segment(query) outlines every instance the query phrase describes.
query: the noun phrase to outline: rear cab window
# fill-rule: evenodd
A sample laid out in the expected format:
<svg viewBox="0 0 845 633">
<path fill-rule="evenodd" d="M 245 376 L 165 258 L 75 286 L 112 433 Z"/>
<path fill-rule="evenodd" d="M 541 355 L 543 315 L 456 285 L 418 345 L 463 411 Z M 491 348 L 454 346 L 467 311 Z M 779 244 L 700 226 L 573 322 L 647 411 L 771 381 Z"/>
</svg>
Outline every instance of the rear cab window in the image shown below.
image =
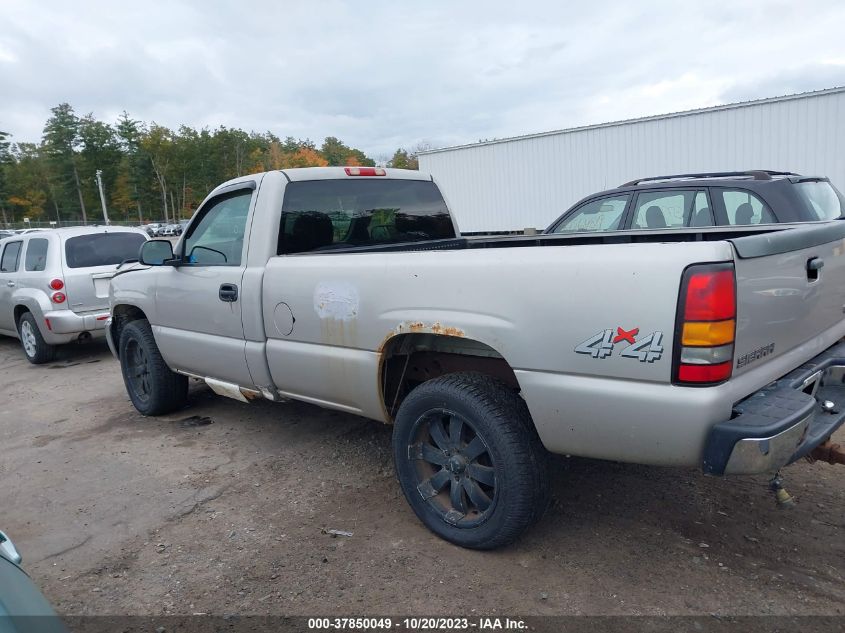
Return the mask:
<svg viewBox="0 0 845 633">
<path fill-rule="evenodd" d="M 142 244 L 146 241 L 143 235 L 133 232 L 102 232 L 75 236 L 68 238 L 65 243 L 65 253 L 66 265 L 70 268 L 84 268 L 111 265 L 117 265 L 129 259 L 137 259 Z"/>
<path fill-rule="evenodd" d="M 630 194 L 622 194 L 589 201 L 568 214 L 552 231 L 552 233 L 610 231 L 620 230 L 626 207 L 631 196 Z"/>
<path fill-rule="evenodd" d="M 288 182 L 285 190 L 277 251 L 279 255 L 316 251 L 447 239 L 456 237 L 454 225 L 441 193 L 432 180 L 370 179 L 341 179 Z"/>
<path fill-rule="evenodd" d="M 750 191 L 743 189 L 720 189 L 713 190 L 715 195 L 720 197 L 724 207 L 727 225 L 748 225 L 776 223 L 777 219 L 767 205 L 756 195 Z"/>
<path fill-rule="evenodd" d="M 44 238 L 31 238 L 26 247 L 25 260 L 25 271 L 30 272 L 40 272 L 46 270 L 47 261 L 49 246 L 49 240 Z"/>
<path fill-rule="evenodd" d="M 20 253 L 22 245 L 22 241 L 7 242 L 3 249 L 2 257 L 0 257 L 0 272 L 4 273 L 17 272 L 20 257 Z"/>
<path fill-rule="evenodd" d="M 714 226 L 713 217 L 709 206 L 706 192 L 702 190 L 684 190 L 675 189 L 671 190 L 646 191 L 638 193 L 632 225 L 633 229 L 659 229 Z"/>
</svg>

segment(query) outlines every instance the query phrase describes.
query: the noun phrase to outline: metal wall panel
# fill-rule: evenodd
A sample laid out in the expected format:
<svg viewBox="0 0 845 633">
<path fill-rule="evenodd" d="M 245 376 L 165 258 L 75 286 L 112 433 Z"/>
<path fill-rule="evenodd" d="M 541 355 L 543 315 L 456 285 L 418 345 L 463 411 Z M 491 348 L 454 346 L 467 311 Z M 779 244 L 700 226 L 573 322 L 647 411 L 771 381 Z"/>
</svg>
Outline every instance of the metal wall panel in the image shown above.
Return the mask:
<svg viewBox="0 0 845 633">
<path fill-rule="evenodd" d="M 420 154 L 420 170 L 433 174 L 450 203 L 463 232 L 512 231 L 529 227 L 544 228 L 563 211 L 584 196 L 639 177 L 688 172 L 769 169 L 828 176 L 843 193 L 845 189 L 845 87 L 829 90 L 603 125 L 575 129 L 433 151 Z"/>
</svg>

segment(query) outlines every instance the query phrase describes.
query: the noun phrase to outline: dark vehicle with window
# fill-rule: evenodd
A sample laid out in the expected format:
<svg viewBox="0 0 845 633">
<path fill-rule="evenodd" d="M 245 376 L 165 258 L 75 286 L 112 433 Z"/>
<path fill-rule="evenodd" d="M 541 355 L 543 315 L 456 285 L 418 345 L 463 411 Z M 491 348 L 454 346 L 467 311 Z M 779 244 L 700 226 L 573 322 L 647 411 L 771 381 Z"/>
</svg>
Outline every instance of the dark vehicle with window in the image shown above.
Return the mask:
<svg viewBox="0 0 845 633">
<path fill-rule="evenodd" d="M 88 340 L 103 336 L 105 321 L 108 317 L 108 284 L 120 264 L 128 260 L 136 260 L 141 246 L 148 238 L 143 230 L 121 227 L 74 227 L 27 233 L 0 240 L 0 334 L 19 337 L 28 361 L 37 364 L 48 362 L 54 358 L 56 346 L 78 340 Z"/>
<path fill-rule="evenodd" d="M 546 229 L 545 234 L 604 231 L 681 229 L 718 226 L 739 226 L 831 220 L 845 216 L 845 199 L 826 177 L 804 177 L 793 172 L 759 171 L 721 172 L 662 176 L 638 179 L 624 184 L 616 188 L 591 195 L 583 199 L 562 215 Z"/>
</svg>

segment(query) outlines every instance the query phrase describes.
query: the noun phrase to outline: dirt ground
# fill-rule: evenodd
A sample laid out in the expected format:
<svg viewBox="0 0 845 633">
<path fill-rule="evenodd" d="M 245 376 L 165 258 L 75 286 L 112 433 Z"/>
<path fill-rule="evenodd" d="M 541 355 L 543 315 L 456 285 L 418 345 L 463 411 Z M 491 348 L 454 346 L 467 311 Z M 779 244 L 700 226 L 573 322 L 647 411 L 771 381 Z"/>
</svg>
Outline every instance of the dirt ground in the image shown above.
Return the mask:
<svg viewBox="0 0 845 633">
<path fill-rule="evenodd" d="M 716 479 L 693 472 L 565 458 L 554 459 L 554 503 L 541 523 L 513 547 L 486 553 L 462 550 L 436 538 L 419 523 L 403 499 L 393 474 L 389 449 L 390 429 L 378 423 L 304 404 L 241 403 L 217 397 L 201 384 L 193 385 L 189 409 L 158 419 L 140 417 L 126 397 L 118 366 L 103 343 L 65 348 L 56 362 L 39 368 L 28 364 L 15 340 L 0 338 L 0 444 L 0 524 L 23 553 L 26 568 L 61 614 L 285 614 L 289 615 L 604 614 L 845 614 L 845 468 L 800 462 L 785 471 L 785 485 L 799 502 L 793 510 L 777 509 L 763 478 Z M 351 530 L 352 537 L 331 537 L 323 529 Z"/>
</svg>

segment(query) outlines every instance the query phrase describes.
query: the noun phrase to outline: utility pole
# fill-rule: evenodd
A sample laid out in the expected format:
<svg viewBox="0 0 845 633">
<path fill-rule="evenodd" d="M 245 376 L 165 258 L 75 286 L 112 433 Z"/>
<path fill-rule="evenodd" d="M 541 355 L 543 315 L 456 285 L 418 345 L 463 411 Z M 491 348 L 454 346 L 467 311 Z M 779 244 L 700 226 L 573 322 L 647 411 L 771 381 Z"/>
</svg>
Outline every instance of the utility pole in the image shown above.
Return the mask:
<svg viewBox="0 0 845 633">
<path fill-rule="evenodd" d="M 107 211 L 103 185 L 102 178 L 102 170 L 97 169 L 96 172 L 96 180 L 98 185 L 102 208 L 103 213 L 103 217 L 106 225 L 110 224 Z"/>
</svg>

